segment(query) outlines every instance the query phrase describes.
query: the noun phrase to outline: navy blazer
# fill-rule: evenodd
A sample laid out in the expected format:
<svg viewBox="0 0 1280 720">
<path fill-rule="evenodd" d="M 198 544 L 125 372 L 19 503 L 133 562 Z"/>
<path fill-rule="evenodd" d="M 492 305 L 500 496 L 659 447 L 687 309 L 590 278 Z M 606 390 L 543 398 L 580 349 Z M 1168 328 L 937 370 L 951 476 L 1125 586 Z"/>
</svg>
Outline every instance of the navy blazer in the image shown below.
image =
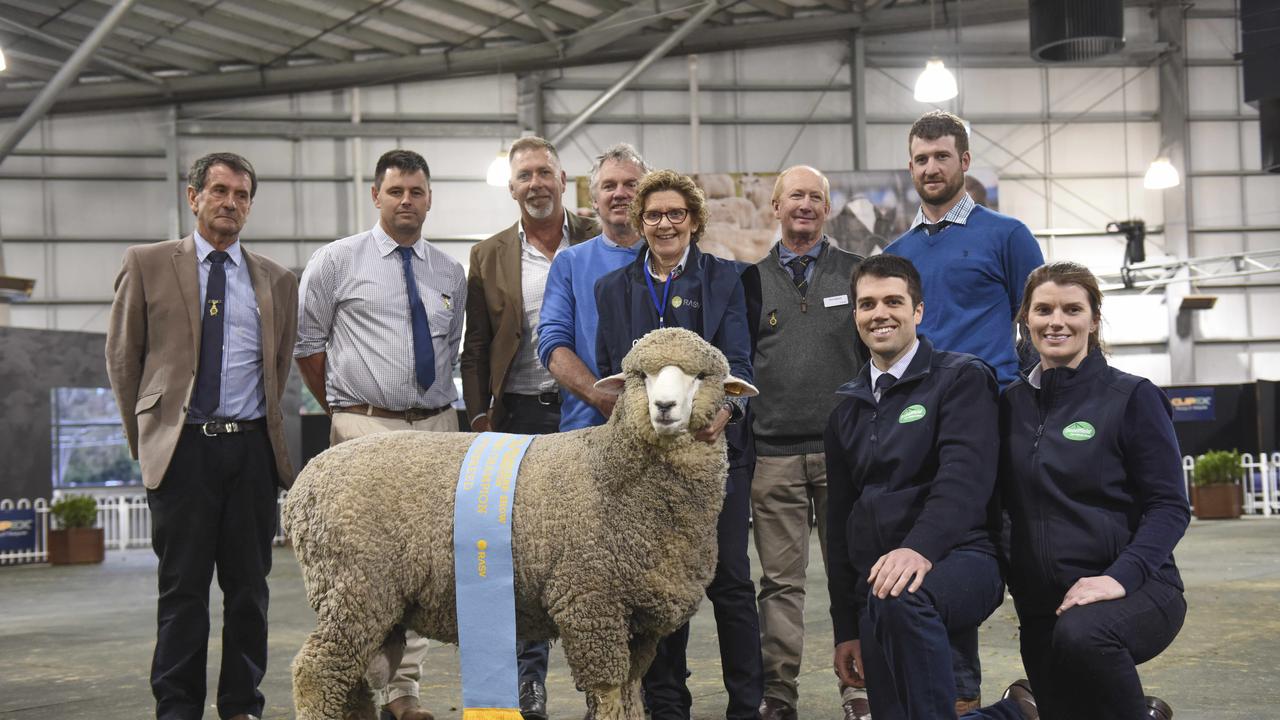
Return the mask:
<svg viewBox="0 0 1280 720">
<path fill-rule="evenodd" d="M 703 253 L 693 243 L 690 247 L 683 273 L 673 281 L 663 313 L 663 324 L 668 327 L 680 327 L 696 332 L 726 355 L 732 375 L 742 380 L 753 383 L 751 333 L 747 319 L 747 309 L 741 277 L 742 267 L 736 263 Z M 623 358 L 638 338 L 659 327 L 659 316 L 646 281 L 646 252 L 642 251 L 633 262 L 600 278 L 594 287 L 599 319 L 597 334 L 597 372 L 601 378 L 620 372 Z M 736 468 L 754 462 L 754 444 L 751 440 L 749 414 L 726 428 L 730 464 Z M 654 282 L 660 300 L 663 294 L 662 284 Z M 680 297 L 679 307 L 673 300 Z"/>
</svg>

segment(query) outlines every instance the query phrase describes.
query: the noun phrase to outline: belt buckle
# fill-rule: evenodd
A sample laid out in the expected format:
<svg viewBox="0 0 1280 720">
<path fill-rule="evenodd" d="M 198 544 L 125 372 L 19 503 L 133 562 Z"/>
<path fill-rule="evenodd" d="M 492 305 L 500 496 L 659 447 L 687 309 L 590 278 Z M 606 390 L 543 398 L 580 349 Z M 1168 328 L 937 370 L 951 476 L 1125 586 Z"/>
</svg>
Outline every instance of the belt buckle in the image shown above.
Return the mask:
<svg viewBox="0 0 1280 720">
<path fill-rule="evenodd" d="M 207 437 L 213 437 L 219 434 L 216 427 L 222 424 L 217 421 L 210 420 L 201 425 L 201 432 Z M 211 432 L 211 428 L 213 428 L 214 432 Z"/>
<path fill-rule="evenodd" d="M 234 421 L 224 421 L 210 420 L 201 425 L 202 433 L 207 437 L 214 437 L 221 434 L 239 432 L 240 428 L 238 423 Z"/>
<path fill-rule="evenodd" d="M 558 391 L 546 391 L 540 393 L 537 397 L 539 403 L 544 406 L 551 406 L 557 404 L 560 400 Z"/>
</svg>

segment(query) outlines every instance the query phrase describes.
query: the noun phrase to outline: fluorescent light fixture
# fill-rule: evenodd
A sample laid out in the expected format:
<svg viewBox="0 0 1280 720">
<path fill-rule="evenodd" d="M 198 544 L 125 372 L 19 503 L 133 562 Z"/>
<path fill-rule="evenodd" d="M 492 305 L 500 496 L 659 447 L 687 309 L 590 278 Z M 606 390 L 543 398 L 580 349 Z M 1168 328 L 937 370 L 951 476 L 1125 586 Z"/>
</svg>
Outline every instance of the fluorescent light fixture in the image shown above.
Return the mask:
<svg viewBox="0 0 1280 720">
<path fill-rule="evenodd" d="M 1180 185 L 1180 175 L 1167 156 L 1161 156 L 1154 159 L 1145 174 L 1143 181 L 1144 188 L 1154 190 L 1171 188 Z"/>
<path fill-rule="evenodd" d="M 938 103 L 953 99 L 958 95 L 958 87 L 955 77 L 951 71 L 947 69 L 940 58 L 934 57 L 928 61 L 924 70 L 917 79 L 914 90 L 914 99 L 919 102 L 926 103 Z"/>
<path fill-rule="evenodd" d="M 0 73 L 7 69 L 7 62 L 6 62 L 2 48 L 0 48 Z"/>
<path fill-rule="evenodd" d="M 498 153 L 489 166 L 487 170 L 486 179 L 488 185 L 498 187 L 507 187 L 510 176 L 510 169 L 507 152 L 503 151 Z"/>
</svg>

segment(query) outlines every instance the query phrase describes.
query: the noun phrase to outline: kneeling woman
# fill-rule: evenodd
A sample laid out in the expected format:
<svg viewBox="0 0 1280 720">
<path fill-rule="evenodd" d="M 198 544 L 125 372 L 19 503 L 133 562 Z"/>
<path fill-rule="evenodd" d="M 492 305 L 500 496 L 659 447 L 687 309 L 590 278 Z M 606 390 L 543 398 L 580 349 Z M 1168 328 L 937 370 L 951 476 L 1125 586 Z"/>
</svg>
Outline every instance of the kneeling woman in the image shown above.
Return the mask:
<svg viewBox="0 0 1280 720">
<path fill-rule="evenodd" d="M 1002 454 L 999 483 L 1012 523 L 1010 586 L 1020 621 L 1022 658 L 1041 719 L 1135 720 L 1149 715 L 1136 667 L 1167 649 L 1181 628 L 1186 612 L 1183 587 L 1172 553 L 1190 521 L 1179 451 L 1167 398 L 1151 381 L 1111 368 L 1102 353 L 1099 331 L 1102 298 L 1096 278 L 1080 264 L 1060 262 L 1039 267 L 1028 277 L 1019 316 L 1042 360 L 1004 393 L 1001 405 Z M 1152 699 L 1153 718 L 1169 710 L 1162 702 Z"/>
</svg>

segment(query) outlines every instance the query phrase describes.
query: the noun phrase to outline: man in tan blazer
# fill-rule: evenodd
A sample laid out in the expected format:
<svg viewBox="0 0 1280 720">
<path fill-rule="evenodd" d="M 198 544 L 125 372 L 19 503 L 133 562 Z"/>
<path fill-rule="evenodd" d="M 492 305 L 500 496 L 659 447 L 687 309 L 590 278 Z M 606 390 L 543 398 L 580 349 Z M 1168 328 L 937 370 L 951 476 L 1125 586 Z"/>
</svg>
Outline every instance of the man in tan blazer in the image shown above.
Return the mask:
<svg viewBox="0 0 1280 720">
<path fill-rule="evenodd" d="M 568 181 L 554 145 L 539 137 L 523 137 L 513 143 L 508 154 L 511 170 L 509 189 L 520 210 L 520 219 L 512 226 L 475 245 L 471 250 L 467 283 L 466 324 L 460 367 L 467 414 L 472 430 L 537 434 L 557 432 L 560 419 L 560 396 L 554 379 L 538 360 L 536 334 L 546 278 L 556 253 L 600 233 L 595 222 L 564 210 L 562 199 Z M 546 643 L 519 644 L 521 710 L 525 720 L 545 720 L 547 649 Z"/>
<path fill-rule="evenodd" d="M 150 677 L 159 720 L 187 720 L 203 716 L 209 623 L 208 593 L 215 568 L 224 597 L 223 654 L 217 694 L 219 716 L 239 720 L 261 716 L 265 698 L 258 689 L 266 668 L 268 587 L 278 488 L 292 483 L 280 404 L 288 374 L 297 321 L 297 279 L 287 268 L 241 247 L 239 237 L 258 186 L 249 161 L 233 153 L 215 153 L 196 160 L 188 177 L 188 201 L 196 219 L 195 233 L 182 239 L 128 248 L 117 280 L 106 344 L 107 369 L 133 456 L 139 459 L 151 509 L 153 547 L 159 559 L 158 633 Z"/>
</svg>

